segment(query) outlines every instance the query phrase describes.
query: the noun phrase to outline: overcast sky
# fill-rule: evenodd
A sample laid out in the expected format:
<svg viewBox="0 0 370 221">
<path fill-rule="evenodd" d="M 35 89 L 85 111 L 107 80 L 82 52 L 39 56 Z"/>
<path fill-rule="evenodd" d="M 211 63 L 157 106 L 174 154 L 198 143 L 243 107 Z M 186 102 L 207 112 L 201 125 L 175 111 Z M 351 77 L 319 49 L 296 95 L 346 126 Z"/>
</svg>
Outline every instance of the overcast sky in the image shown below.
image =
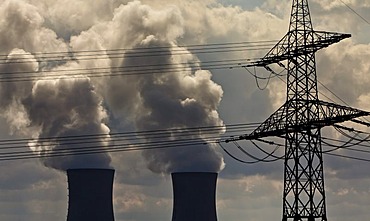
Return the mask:
<svg viewBox="0 0 370 221">
<path fill-rule="evenodd" d="M 178 58 L 123 59 L 79 60 L 68 63 L 37 63 L 31 52 L 50 52 L 72 50 L 92 50 L 168 46 L 173 50 L 185 45 L 272 40 L 279 40 L 287 32 L 291 5 L 291 0 L 218 0 L 189 1 L 177 0 L 145 0 L 132 2 L 123 0 L 0 0 L 0 51 L 9 61 L 19 52 L 32 61 L 26 64 L 4 65 L 0 67 L 0 72 L 46 70 L 151 64 L 166 61 L 173 65 L 214 60 L 257 58 L 268 51 L 240 51 L 229 53 L 198 54 L 189 50 Z M 140 77 L 94 78 L 83 77 L 78 80 L 65 79 L 17 83 L 0 83 L 0 139 L 32 138 L 73 135 L 83 132 L 100 133 L 163 129 L 175 127 L 216 126 L 231 124 L 261 122 L 285 102 L 285 84 L 278 79 L 272 80 L 265 90 L 259 90 L 254 79 L 245 69 L 207 70 L 182 72 L 177 75 L 157 75 Z M 162 221 L 172 219 L 172 189 L 169 173 L 175 171 L 220 171 L 217 190 L 218 220 L 236 221 L 241 220 L 254 221 L 280 219 L 282 214 L 283 162 L 268 164 L 245 165 L 234 161 L 217 147 L 209 146 L 194 154 L 196 147 L 180 151 L 128 152 L 102 155 L 98 157 L 70 158 L 66 161 L 34 159 L 30 160 L 0 161 L 0 221 L 26 220 L 31 221 L 48 220 L 61 221 L 66 220 L 67 208 L 67 179 L 63 170 L 70 167 L 112 167 L 116 169 L 114 188 L 114 208 L 116 221 Z M 364 18 L 359 17 L 338 0 L 310 0 L 310 8 L 315 29 L 351 33 L 353 37 L 317 53 L 318 79 L 325 87 L 319 86 L 321 99 L 334 101 L 343 104 L 338 98 L 357 108 L 370 110 L 370 25 L 362 19 L 370 20 L 370 2 L 366 0 L 342 0 Z M 329 156 L 325 156 L 324 160 L 328 218 L 331 221 L 368 220 L 370 200 L 370 163 Z M 323 135 L 338 138 L 338 134 L 330 130 L 325 130 Z M 247 141 L 239 143 L 247 148 L 254 148 Z M 37 155 L 39 146 L 32 147 Z M 362 154 L 363 158 L 370 159 L 370 155 Z M 343 150 L 342 154 L 355 155 Z M 99 140 L 104 147 L 106 140 Z M 202 133 L 196 138 L 202 140 Z M 263 70 L 256 70 L 265 75 Z"/>
</svg>

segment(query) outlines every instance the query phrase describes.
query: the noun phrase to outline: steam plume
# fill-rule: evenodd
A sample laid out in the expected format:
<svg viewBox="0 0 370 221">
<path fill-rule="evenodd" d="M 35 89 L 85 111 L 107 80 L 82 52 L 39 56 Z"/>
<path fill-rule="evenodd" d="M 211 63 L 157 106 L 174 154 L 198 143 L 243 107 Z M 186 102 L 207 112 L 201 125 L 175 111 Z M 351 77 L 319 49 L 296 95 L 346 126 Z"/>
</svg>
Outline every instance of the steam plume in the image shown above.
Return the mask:
<svg viewBox="0 0 370 221">
<path fill-rule="evenodd" d="M 68 154 L 89 146 L 81 144 L 73 144 L 59 138 L 61 137 L 90 134 L 108 134 L 105 138 L 97 141 L 93 146 L 101 146 L 102 152 L 109 141 L 109 129 L 104 123 L 107 116 L 102 104 L 102 98 L 96 92 L 90 79 L 84 76 L 79 76 L 75 78 L 67 78 L 62 76 L 57 79 L 42 75 L 39 79 L 22 81 L 15 81 L 20 72 L 32 72 L 46 70 L 66 69 L 80 65 L 73 62 L 68 63 L 42 62 L 35 56 L 25 51 L 66 51 L 68 45 L 62 40 L 58 39 L 53 31 L 44 27 L 44 20 L 36 7 L 20 1 L 5 1 L 0 6 L 2 12 L 0 16 L 1 25 L 0 30 L 0 41 L 5 47 L 0 51 L 4 54 L 9 53 L 4 63 L 0 65 L 0 72 L 7 77 L 0 82 L 0 109 L 13 131 L 36 139 L 29 143 L 31 149 L 41 156 L 43 162 L 46 166 L 61 170 L 65 170 L 73 168 L 110 168 L 110 156 L 106 153 L 95 155 L 73 155 L 58 157 L 48 157 L 54 154 Z M 55 137 L 47 142 L 39 138 Z M 28 59 L 22 63 L 20 59 Z"/>
<path fill-rule="evenodd" d="M 10 86 L 15 88 L 11 94 L 3 93 L 9 99 L 5 99 L 2 108 L 19 114 L 21 121 L 7 115 L 8 121 L 13 128 L 37 139 L 29 145 L 33 150 L 42 156 L 45 165 L 62 170 L 81 167 L 81 162 L 85 162 L 84 167 L 109 167 L 110 158 L 107 154 L 48 158 L 49 154 L 62 150 L 82 148 L 81 144 L 69 145 L 57 138 L 51 144 L 51 148 L 46 148 L 40 138 L 49 137 L 59 137 L 95 133 L 108 135 L 109 129 L 105 123 L 108 117 L 105 108 L 122 121 L 131 123 L 139 130 L 150 130 L 183 129 L 186 134 L 186 128 L 210 126 L 224 126 L 217 111 L 223 92 L 220 86 L 212 81 L 210 72 L 194 66 L 200 61 L 185 48 L 178 47 L 177 40 L 183 35 L 185 22 L 180 10 L 174 6 L 167 6 L 160 11 L 138 1 L 122 4 L 113 11 L 111 5 L 105 9 L 113 12 L 112 16 L 98 16 L 93 23 L 84 20 L 82 27 L 71 26 L 71 30 L 61 33 L 62 27 L 55 24 L 56 20 L 45 18 L 45 12 L 40 13 L 37 7 L 18 1 L 7 1 L 1 5 L 9 11 L 3 18 L 7 27 L 12 29 L 11 34 L 21 38 L 8 42 L 5 53 L 9 53 L 14 48 L 21 48 L 25 51 L 66 51 L 69 47 L 73 50 L 93 50 L 127 48 L 132 49 L 119 59 L 106 55 L 106 60 L 88 60 L 63 63 L 43 62 L 35 56 L 33 63 L 16 67 L 29 70 L 55 70 L 73 68 L 91 68 L 104 66 L 119 67 L 154 65 L 161 67 L 160 71 L 149 75 L 141 75 L 133 70 L 132 76 L 125 76 L 91 80 L 87 77 L 50 79 L 46 75 L 40 80 L 25 83 L 24 88 L 17 83 L 7 85 L 1 84 L 6 92 Z M 152 171 L 159 173 L 190 171 L 216 172 L 223 168 L 223 158 L 212 145 L 201 145 L 177 149 L 145 151 L 143 155 Z M 131 57 L 130 53 L 150 51 L 157 46 L 165 50 L 156 56 L 144 57 Z M 200 130 L 197 134 L 189 134 L 189 139 L 202 142 L 206 135 Z M 98 145 L 104 146 L 109 142 L 109 138 L 98 141 Z M 51 27 L 58 29 L 58 35 L 64 37 L 59 39 Z M 176 136 L 169 134 L 168 140 L 177 140 Z M 170 72 L 167 68 L 175 68 L 182 71 Z M 176 55 L 175 51 L 180 49 L 183 53 Z M 39 3 L 40 8 L 49 5 Z M 0 42 L 9 39 L 0 37 Z M 153 141 L 149 136 L 146 141 Z M 10 70 L 15 67 L 4 67 Z M 219 133 L 224 133 L 220 128 Z"/>
<path fill-rule="evenodd" d="M 157 56 L 141 57 L 134 57 L 127 53 L 120 63 L 122 67 L 165 64 L 160 71 L 149 75 L 140 75 L 140 71 L 135 75 L 127 77 L 113 78 L 108 83 L 106 98 L 109 106 L 116 115 L 123 113 L 131 118 L 138 130 L 158 130 L 178 128 L 189 128 L 207 126 L 223 126 L 223 122 L 219 117 L 217 109 L 223 93 L 221 87 L 212 81 L 210 72 L 199 68 L 190 68 L 190 64 L 199 62 L 190 52 L 175 56 L 176 50 L 186 51 L 186 48 L 179 48 L 176 43 L 176 39 L 180 37 L 183 32 L 183 18 L 177 8 L 168 8 L 161 11 L 157 11 L 137 1 L 135 1 L 116 10 L 112 26 L 123 27 L 116 36 L 124 36 L 127 42 L 124 47 L 131 46 L 130 54 L 150 52 L 155 48 L 161 48 L 161 52 Z M 184 171 L 198 171 L 217 172 L 224 166 L 222 157 L 210 144 L 190 147 L 161 150 L 144 151 L 143 155 L 150 170 L 159 173 L 164 173 Z M 200 131 L 197 135 L 193 135 L 188 138 L 202 141 L 205 135 Z M 167 68 L 174 68 L 182 71 L 170 72 Z M 177 140 L 175 136 L 170 136 L 169 140 Z M 148 141 L 152 141 L 150 137 L 146 137 Z M 112 43 L 118 43 L 114 39 Z"/>
<path fill-rule="evenodd" d="M 102 122 L 106 118 L 106 114 L 101 104 L 102 100 L 95 92 L 93 87 L 89 79 L 85 77 L 74 79 L 62 78 L 55 80 L 40 80 L 35 83 L 31 94 L 23 103 L 27 111 L 32 126 L 40 128 L 39 138 L 48 137 L 64 137 L 88 134 L 109 134 L 109 128 Z M 41 141 L 31 147 L 41 155 L 46 166 L 64 170 L 72 168 L 105 168 L 109 167 L 110 157 L 106 154 L 83 155 L 73 154 L 68 156 L 56 157 L 47 157 L 51 154 L 57 154 L 61 152 L 68 154 L 74 151 L 80 151 L 86 148 L 100 146 L 105 147 L 108 141 L 108 136 L 104 139 L 97 139 L 97 143 L 91 144 L 81 143 L 81 141 L 67 141 L 56 138 L 51 147 L 44 148 L 45 142 Z M 45 144 L 50 145 L 49 141 Z"/>
</svg>

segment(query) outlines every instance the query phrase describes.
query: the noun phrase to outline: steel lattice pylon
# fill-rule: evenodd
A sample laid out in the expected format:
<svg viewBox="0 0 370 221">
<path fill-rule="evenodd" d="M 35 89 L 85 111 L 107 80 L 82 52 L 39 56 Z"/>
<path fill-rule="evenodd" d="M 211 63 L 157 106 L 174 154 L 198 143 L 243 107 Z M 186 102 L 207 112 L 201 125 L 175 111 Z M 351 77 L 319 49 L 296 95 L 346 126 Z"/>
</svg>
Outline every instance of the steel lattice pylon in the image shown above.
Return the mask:
<svg viewBox="0 0 370 221">
<path fill-rule="evenodd" d="M 287 61 L 287 90 L 286 103 L 282 106 L 254 131 L 250 134 L 227 140 L 232 141 L 244 139 L 250 140 L 270 136 L 277 136 L 285 138 L 284 184 L 283 199 L 283 221 L 291 220 L 296 221 L 304 220 L 311 221 L 320 220 L 325 221 L 327 220 L 321 140 L 321 127 L 329 126 L 339 122 L 343 122 L 357 117 L 369 115 L 368 112 L 319 100 L 318 95 L 315 54 L 317 51 L 351 36 L 347 34 L 314 31 L 310 15 L 308 0 L 293 0 L 290 22 L 289 31 L 262 59 L 248 66 L 259 66 L 269 69 L 268 65 L 275 63 L 282 65 L 281 61 Z"/>
</svg>

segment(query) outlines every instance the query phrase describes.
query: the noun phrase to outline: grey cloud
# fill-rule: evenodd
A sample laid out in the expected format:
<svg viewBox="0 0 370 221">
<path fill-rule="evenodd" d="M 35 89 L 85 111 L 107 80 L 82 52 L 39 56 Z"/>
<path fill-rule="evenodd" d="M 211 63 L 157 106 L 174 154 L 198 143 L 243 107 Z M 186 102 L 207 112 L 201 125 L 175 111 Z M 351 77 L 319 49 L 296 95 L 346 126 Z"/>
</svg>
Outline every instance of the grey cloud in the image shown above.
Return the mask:
<svg viewBox="0 0 370 221">
<path fill-rule="evenodd" d="M 85 31 L 97 23 L 111 20 L 114 9 L 123 1 L 111 0 L 108 1 L 104 0 L 95 0 L 93 4 L 90 2 L 82 0 L 41 0 L 25 0 L 39 9 L 44 19 L 44 25 L 55 32 L 57 36 L 66 40 L 67 42 L 72 36 L 79 35 L 83 31 Z"/>
<path fill-rule="evenodd" d="M 88 78 L 84 77 L 73 79 L 60 77 L 62 78 L 55 80 L 40 80 L 36 82 L 33 88 L 32 93 L 23 103 L 27 111 L 30 120 L 31 126 L 40 127 L 40 133 L 37 138 L 51 137 L 57 137 L 50 143 L 57 142 L 51 148 L 42 146 L 43 144 L 47 145 L 49 141 L 44 142 L 40 140 L 37 144 L 30 143 L 31 148 L 42 156 L 45 165 L 58 169 L 64 170 L 72 168 L 109 168 L 110 160 L 109 154 L 105 153 L 90 155 L 75 155 L 49 158 L 48 155 L 62 151 L 66 153 L 70 153 L 77 149 L 89 148 L 89 146 L 100 146 L 103 152 L 105 147 L 109 142 L 109 137 L 105 138 L 99 138 L 97 142 L 93 144 L 73 144 L 74 142 L 61 140 L 57 138 L 60 137 L 95 134 L 109 134 L 109 129 L 103 122 L 106 117 L 106 113 L 101 105 L 102 100 L 94 91 L 93 86 Z"/>
<path fill-rule="evenodd" d="M 3 115 L 12 129 L 20 134 L 38 138 L 43 137 L 58 137 L 87 134 L 109 134 L 109 128 L 102 123 L 106 116 L 105 112 L 101 104 L 102 100 L 94 91 L 93 86 L 88 78 L 81 77 L 74 79 L 42 80 L 34 82 L 30 81 L 20 82 L 3 82 L 0 87 L 1 95 L 1 107 L 3 111 Z M 83 157 L 78 157 L 44 158 L 45 165 L 55 168 L 64 170 L 73 167 L 109 167 L 110 157 L 106 154 L 99 155 L 87 155 Z M 8 77 L 17 76 L 14 72 L 38 71 L 38 65 L 32 55 L 28 54 L 22 50 L 16 49 L 8 56 L 7 63 L 2 65 L 2 69 L 3 73 L 14 73 Z M 73 146 L 59 142 L 51 150 L 58 151 L 62 148 L 73 148 Z M 41 153 L 45 153 L 44 147 L 36 145 L 32 143 L 31 147 Z M 13 62 L 23 58 L 31 59 L 32 62 L 18 64 Z M 99 145 L 105 146 L 109 139 L 99 141 Z M 75 145 L 76 147 L 82 148 L 82 145 Z"/>
<path fill-rule="evenodd" d="M 107 80 L 96 80 L 97 92 L 102 93 L 106 99 L 109 111 L 117 116 L 123 117 L 123 121 L 131 120 L 138 130 L 176 128 L 202 126 L 223 126 L 217 111 L 223 93 L 221 87 L 211 80 L 211 74 L 207 71 L 196 70 L 188 71 L 179 74 L 167 73 L 164 69 L 163 73 L 155 74 L 151 76 L 124 78 L 113 77 Z M 71 45 L 74 50 L 85 49 L 87 44 L 91 48 L 103 49 L 118 48 L 133 48 L 135 53 L 136 48 L 151 47 L 169 47 L 168 55 L 141 59 L 132 59 L 124 57 L 103 64 L 117 66 L 165 63 L 174 66 L 178 63 L 184 63 L 183 68 L 187 68 L 186 63 L 197 62 L 196 58 L 189 53 L 179 57 L 171 56 L 173 50 L 177 50 L 176 41 L 184 32 L 184 20 L 178 7 L 168 6 L 161 10 L 156 10 L 138 1 L 134 1 L 125 5 L 121 5 L 113 11 L 111 22 L 97 14 L 94 23 L 73 28 L 67 19 L 68 30 L 83 33 L 71 38 Z M 38 80 L 29 88 L 24 97 L 16 96 L 19 101 L 17 107 L 25 116 L 25 122 L 18 129 L 32 128 L 37 129 L 32 135 L 38 137 L 54 137 L 90 133 L 108 133 L 109 129 L 101 122 L 106 118 L 102 105 L 102 101 L 93 89 L 93 84 L 86 78 L 69 80 L 62 78 L 55 80 Z M 184 157 L 184 161 L 176 163 L 181 157 L 170 158 L 174 151 L 169 151 L 167 156 L 157 153 L 156 157 L 153 152 L 144 154 L 150 162 L 151 169 L 157 172 L 164 172 L 201 167 L 206 170 L 217 171 L 223 167 L 222 156 L 214 150 L 213 146 L 193 147 L 202 151 L 191 164 L 188 157 Z M 22 10 L 16 11 L 13 3 L 7 2 L 10 11 L 15 13 L 11 18 L 17 18 L 27 32 L 22 35 L 30 40 L 22 42 L 28 45 L 36 42 L 40 38 L 37 32 L 50 34 L 44 39 L 54 40 L 64 46 L 64 42 L 58 39 L 53 31 L 42 26 L 48 25 L 45 21 L 45 12 L 40 12 L 34 5 L 17 2 Z M 44 163 L 49 166 L 60 169 L 66 169 L 71 166 L 75 167 L 77 162 L 73 157 L 47 158 L 49 149 L 42 148 L 42 143 L 31 144 L 31 148 L 43 156 Z M 41 66 L 41 68 L 57 70 L 69 66 L 93 67 L 97 65 L 90 61 L 79 61 L 79 65 L 69 64 L 61 64 Z M 57 139 L 57 144 L 52 147 L 50 151 L 65 150 L 67 145 Z M 95 157 L 81 157 L 77 158 L 91 163 L 96 166 Z M 51 10 L 56 10 L 55 3 L 36 4 L 42 7 L 47 7 Z M 109 158 L 106 154 L 99 158 L 106 167 L 109 162 Z M 202 141 L 204 135 L 200 134 L 192 138 Z M 63 14 L 60 8 L 57 14 L 55 11 L 55 18 Z M 182 152 L 183 156 L 195 152 L 193 150 L 187 153 Z M 163 165 L 155 169 L 160 163 L 163 159 Z M 29 47 L 28 50 L 34 50 L 38 47 Z M 10 17 L 4 19 L 11 24 Z M 14 31 L 19 31 L 13 24 Z M 84 4 L 79 1 L 73 4 Z M 73 17 L 77 20 L 82 17 Z M 54 22 L 49 18 L 48 22 Z M 76 145 L 79 149 L 82 145 Z M 182 165 L 177 167 L 172 165 Z"/>
<path fill-rule="evenodd" d="M 42 181 L 46 182 L 58 178 L 58 175 L 44 168 L 42 168 L 38 162 L 34 160 L 35 161 L 24 161 L 18 162 L 14 161 L 9 163 L 1 163 L 0 166 L 5 167 L 12 168 L 12 170 L 5 170 L 1 172 L 0 179 L 0 185 L 1 189 L 4 190 L 20 191 L 24 189 L 32 188 L 32 186 Z M 1 196 L 2 200 L 5 200 L 5 196 Z M 12 200 L 12 199 L 8 197 L 7 201 Z M 13 200 L 18 201 L 17 199 L 13 199 Z"/>
<path fill-rule="evenodd" d="M 100 96 L 96 94 L 93 85 L 87 77 L 81 76 L 75 79 L 60 78 L 56 80 L 33 80 L 18 82 L 14 81 L 1 83 L 0 89 L 1 101 L 0 105 L 4 116 L 12 130 L 32 138 L 66 136 L 95 133 L 102 134 L 109 134 L 109 128 L 102 122 L 107 118 Z M 0 4 L 2 12 L 0 16 L 1 25 L 0 30 L 0 41 L 4 47 L 0 49 L 3 54 L 8 54 L 6 63 L 1 65 L 2 73 L 12 73 L 7 75 L 9 79 L 16 79 L 19 75 L 15 72 L 34 72 L 53 69 L 66 68 L 74 64 L 49 63 L 40 63 L 36 55 L 30 55 L 35 52 L 66 51 L 68 47 L 64 40 L 59 39 L 53 30 L 45 27 L 45 19 L 40 8 L 22 1 L 5 1 Z M 46 165 L 55 168 L 64 170 L 71 167 L 109 167 L 110 158 L 107 153 L 99 155 L 86 155 L 79 157 L 43 158 Z M 72 146 L 58 140 L 51 150 L 70 148 L 84 147 L 80 145 Z M 45 150 L 41 144 L 32 142 L 31 148 L 46 157 Z M 98 144 L 103 147 L 109 142 L 109 138 L 100 140 Z M 30 62 L 22 63 L 15 63 L 20 59 L 26 59 Z"/>
<path fill-rule="evenodd" d="M 2 24 L 0 27 L 0 41 L 1 45 L 0 52 L 7 54 L 16 47 L 30 52 L 38 51 L 66 51 L 67 48 L 64 42 L 58 38 L 56 34 L 51 30 L 44 27 L 43 28 L 44 20 L 37 7 L 19 0 L 7 0 L 0 3 L 0 23 Z"/>
<path fill-rule="evenodd" d="M 38 70 L 38 64 L 32 55 L 20 49 L 14 49 L 7 57 L 6 63 L 0 66 L 1 73 L 12 73 L 5 76 L 7 76 L 0 85 L 0 94 L 1 98 L 0 103 L 0 108 L 2 111 L 2 115 L 7 121 L 11 128 L 12 132 L 19 130 L 28 126 L 29 122 L 26 112 L 22 104 L 23 99 L 25 99 L 28 95 L 32 89 L 32 82 L 17 82 L 11 80 L 18 78 L 16 72 L 32 72 Z M 16 62 L 20 59 L 29 59 L 30 62 L 17 64 Z M 23 131 L 24 134 L 28 134 L 29 132 Z M 6 82 L 7 78 L 11 82 Z"/>
<path fill-rule="evenodd" d="M 112 21 L 93 26 L 87 33 L 99 33 L 102 39 L 101 46 L 108 48 L 133 48 L 121 58 L 112 60 L 112 66 L 129 67 L 139 67 L 144 64 L 149 65 L 165 64 L 152 74 L 150 69 L 146 71 L 150 73 L 143 75 L 134 69 L 129 72 L 134 76 L 119 76 L 108 78 L 105 87 L 98 88 L 104 97 L 110 112 L 124 121 L 130 121 L 136 126 L 137 130 L 152 130 L 207 126 L 223 126 L 217 111 L 223 93 L 221 87 L 212 81 L 210 72 L 202 70 L 196 70 L 186 71 L 191 63 L 198 61 L 189 51 L 182 55 L 174 55 L 176 50 L 187 50 L 177 46 L 176 41 L 183 33 L 183 26 L 184 20 L 179 9 L 174 6 L 168 6 L 161 10 L 157 10 L 138 1 L 134 1 L 116 8 Z M 204 146 L 186 150 L 177 150 L 145 151 L 144 156 L 148 161 L 149 168 L 158 173 L 185 170 L 197 170 L 218 171 L 223 167 L 222 156 L 210 146 Z M 149 52 L 159 46 L 161 51 L 158 55 L 147 57 L 131 57 L 137 53 L 144 53 Z M 184 71 L 171 73 L 168 68 L 184 69 Z M 192 138 L 201 142 L 204 135 L 200 134 Z M 199 151 L 199 157 L 193 156 L 195 150 Z M 95 38 L 96 34 L 87 34 L 91 38 Z M 79 37 L 73 38 L 77 43 Z M 148 136 L 147 141 L 151 141 Z"/>
</svg>

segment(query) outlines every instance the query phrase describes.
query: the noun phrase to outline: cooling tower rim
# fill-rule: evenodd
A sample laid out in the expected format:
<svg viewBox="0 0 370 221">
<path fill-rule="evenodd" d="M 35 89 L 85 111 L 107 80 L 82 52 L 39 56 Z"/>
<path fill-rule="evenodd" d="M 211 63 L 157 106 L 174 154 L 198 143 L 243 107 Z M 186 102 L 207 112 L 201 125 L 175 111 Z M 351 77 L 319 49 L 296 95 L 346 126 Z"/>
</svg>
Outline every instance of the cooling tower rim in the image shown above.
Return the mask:
<svg viewBox="0 0 370 221">
<path fill-rule="evenodd" d="M 173 172 L 170 174 L 220 174 L 217 172 Z"/>
<path fill-rule="evenodd" d="M 67 173 L 69 171 L 115 171 L 115 169 L 101 168 L 77 168 L 75 169 L 67 169 Z"/>
</svg>

